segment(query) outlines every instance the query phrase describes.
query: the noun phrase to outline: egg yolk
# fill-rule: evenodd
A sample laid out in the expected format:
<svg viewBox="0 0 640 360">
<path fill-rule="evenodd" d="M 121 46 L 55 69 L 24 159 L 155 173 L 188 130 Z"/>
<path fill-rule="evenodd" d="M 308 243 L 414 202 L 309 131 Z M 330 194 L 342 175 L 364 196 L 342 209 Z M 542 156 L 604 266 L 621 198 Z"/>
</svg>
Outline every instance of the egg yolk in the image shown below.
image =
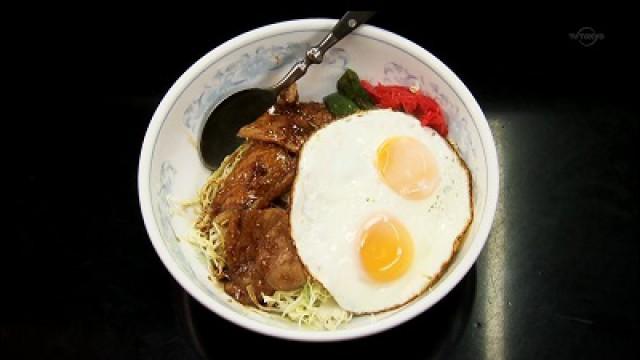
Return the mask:
<svg viewBox="0 0 640 360">
<path fill-rule="evenodd" d="M 414 200 L 418 200 L 426 198 L 434 192 L 438 185 L 440 180 L 436 159 L 423 143 L 412 137 L 400 136 L 388 139 L 381 144 L 378 148 L 376 166 L 384 181 L 387 185 L 397 193 L 407 199 Z"/>
<path fill-rule="evenodd" d="M 380 216 L 369 222 L 362 233 L 360 247 L 360 255 L 362 264 L 365 271 L 373 280 L 381 282 L 389 282 L 399 278 L 409 269 L 413 259 L 413 242 L 407 230 L 401 223 L 394 219 L 386 216 Z"/>
</svg>

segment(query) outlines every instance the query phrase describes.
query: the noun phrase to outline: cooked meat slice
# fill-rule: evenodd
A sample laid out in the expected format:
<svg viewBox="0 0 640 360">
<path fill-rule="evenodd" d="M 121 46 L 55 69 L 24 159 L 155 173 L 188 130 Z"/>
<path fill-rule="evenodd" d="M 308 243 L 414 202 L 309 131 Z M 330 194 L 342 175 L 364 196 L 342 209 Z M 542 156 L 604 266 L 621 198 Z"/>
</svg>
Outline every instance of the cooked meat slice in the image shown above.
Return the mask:
<svg viewBox="0 0 640 360">
<path fill-rule="evenodd" d="M 290 234 L 289 217 L 285 210 L 274 208 L 261 210 L 257 215 L 255 225 L 253 229 L 254 237 L 262 245 L 258 251 L 258 263 L 263 265 L 264 275 L 267 284 L 277 290 L 294 290 L 301 287 L 304 283 L 306 279 L 306 274 L 305 269 L 298 257 L 293 241 Z"/>
<path fill-rule="evenodd" d="M 273 143 L 280 145 L 292 152 L 298 152 L 305 141 L 314 131 L 332 121 L 333 117 L 323 104 L 319 103 L 301 103 L 293 105 L 278 106 L 274 114 L 265 113 L 252 123 L 241 128 L 238 133 L 238 136 L 250 139 Z"/>
<path fill-rule="evenodd" d="M 297 152 L 308 136 L 308 131 L 294 124 L 289 116 L 281 114 L 272 114 L 265 113 L 259 117 L 256 121 L 241 128 L 238 133 L 238 136 L 248 139 L 261 141 L 278 144 L 293 152 Z"/>
<path fill-rule="evenodd" d="M 251 291 L 258 301 L 262 300 L 261 294 L 270 295 L 277 290 L 294 290 L 304 285 L 307 275 L 305 270 L 297 255 L 290 234 L 289 222 L 287 212 L 281 209 L 271 208 L 260 210 L 231 210 L 228 222 L 226 226 L 225 246 L 225 259 L 226 263 L 225 276 L 229 279 L 224 288 L 227 293 L 243 304 L 254 304 L 249 293 Z"/>
<path fill-rule="evenodd" d="M 249 229 L 248 225 L 244 224 L 251 221 L 247 216 L 251 216 L 252 212 L 235 209 L 226 211 L 225 215 L 228 219 L 225 229 L 225 240 L 224 244 L 225 264 L 224 277 L 228 280 L 224 286 L 225 292 L 241 303 L 248 305 L 254 304 L 248 291 L 252 291 L 258 301 L 257 296 L 262 293 L 273 293 L 273 288 L 264 286 L 264 281 L 258 284 L 254 283 L 254 279 L 259 278 L 258 269 L 256 265 L 258 246 L 255 242 L 251 234 L 242 229 Z"/>
<path fill-rule="evenodd" d="M 306 274 L 305 269 L 298 258 L 296 253 L 289 251 L 283 251 L 278 255 L 272 256 L 270 259 L 271 268 L 265 274 L 265 279 L 267 284 L 277 290 L 291 291 L 299 288 L 303 286 L 306 280 Z"/>
<path fill-rule="evenodd" d="M 282 91 L 278 96 L 277 101 L 277 105 L 290 105 L 297 104 L 298 102 L 298 94 L 296 82 L 287 88 Z"/>
<path fill-rule="evenodd" d="M 266 207 L 273 200 L 289 190 L 295 175 L 296 159 L 284 149 L 276 145 L 264 143 L 252 143 L 228 176 L 224 179 L 209 209 L 213 217 L 225 210 L 236 209 L 258 209 Z"/>
<path fill-rule="evenodd" d="M 327 109 L 324 104 L 315 102 L 309 102 L 307 103 L 300 103 L 295 106 L 283 107 L 279 110 L 284 114 L 290 115 L 294 123 L 303 128 L 313 128 L 314 130 L 324 126 L 334 120 L 333 116 Z"/>
</svg>

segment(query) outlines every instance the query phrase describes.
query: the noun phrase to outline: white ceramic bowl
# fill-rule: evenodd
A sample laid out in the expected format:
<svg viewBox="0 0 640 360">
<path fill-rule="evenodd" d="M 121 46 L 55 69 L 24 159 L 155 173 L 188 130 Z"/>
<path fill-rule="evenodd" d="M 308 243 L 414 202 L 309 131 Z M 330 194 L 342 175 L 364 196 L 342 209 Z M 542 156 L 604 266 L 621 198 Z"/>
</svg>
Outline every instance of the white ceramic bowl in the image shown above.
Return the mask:
<svg viewBox="0 0 640 360">
<path fill-rule="evenodd" d="M 360 76 L 373 82 L 420 86 L 422 90 L 437 100 L 446 113 L 450 129 L 450 137 L 457 144 L 473 175 L 475 219 L 465 242 L 454 262 L 436 286 L 403 308 L 381 316 L 355 318 L 343 328 L 333 331 L 316 331 L 301 329 L 296 324 L 282 320 L 266 318 L 245 310 L 209 281 L 205 264 L 191 245 L 177 238 L 186 231 L 188 223 L 182 215 L 174 214 L 172 201 L 194 198 L 209 173 L 199 162 L 196 141 L 205 113 L 211 106 L 230 93 L 245 88 L 271 85 L 287 71 L 293 62 L 302 57 L 308 47 L 317 43 L 334 24 L 335 20 L 312 19 L 278 23 L 253 30 L 230 40 L 211 51 L 195 63 L 178 79 L 165 96 L 154 114 L 146 134 L 141 153 L 138 178 L 140 204 L 145 224 L 152 243 L 162 261 L 174 278 L 197 300 L 212 311 L 231 322 L 263 334 L 289 339 L 313 341 L 330 341 L 356 338 L 380 332 L 402 323 L 424 312 L 446 295 L 464 276 L 476 260 L 486 241 L 495 213 L 499 178 L 495 145 L 485 117 L 473 96 L 457 76 L 432 54 L 409 40 L 373 26 L 362 26 L 328 52 L 322 64 L 313 66 L 299 84 L 301 100 L 321 100 L 323 96 L 335 90 L 335 82 L 347 66 L 356 70 Z"/>
</svg>

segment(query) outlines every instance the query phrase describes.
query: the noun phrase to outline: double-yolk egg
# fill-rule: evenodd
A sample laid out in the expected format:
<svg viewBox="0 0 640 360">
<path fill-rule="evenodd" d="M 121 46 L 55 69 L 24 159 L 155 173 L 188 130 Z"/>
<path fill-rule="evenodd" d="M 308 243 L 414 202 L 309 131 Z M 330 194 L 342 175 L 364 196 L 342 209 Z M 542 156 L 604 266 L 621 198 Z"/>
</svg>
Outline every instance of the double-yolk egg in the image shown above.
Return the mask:
<svg viewBox="0 0 640 360">
<path fill-rule="evenodd" d="M 322 283 L 342 308 L 357 313 L 375 313 L 402 305 L 423 292 L 440 273 L 451 257 L 472 219 L 470 175 L 463 162 L 447 141 L 430 128 L 422 127 L 418 120 L 407 114 L 386 110 L 373 110 L 338 120 L 319 130 L 306 142 L 300 155 L 297 177 L 294 184 L 290 217 L 292 236 L 300 258 L 314 278 Z"/>
</svg>

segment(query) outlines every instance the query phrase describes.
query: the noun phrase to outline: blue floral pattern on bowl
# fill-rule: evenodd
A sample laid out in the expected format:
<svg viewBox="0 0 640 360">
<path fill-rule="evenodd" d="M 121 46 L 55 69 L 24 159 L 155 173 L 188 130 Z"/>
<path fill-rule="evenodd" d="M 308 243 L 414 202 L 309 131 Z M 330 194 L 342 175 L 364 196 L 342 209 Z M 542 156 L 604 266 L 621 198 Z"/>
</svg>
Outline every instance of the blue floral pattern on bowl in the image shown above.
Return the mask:
<svg viewBox="0 0 640 360">
<path fill-rule="evenodd" d="M 236 91 L 250 87 L 255 84 L 249 84 L 252 80 L 268 72 L 278 71 L 297 60 L 303 58 L 306 50 L 310 47 L 311 43 L 297 43 L 291 42 L 284 45 L 274 45 L 268 48 L 259 47 L 252 53 L 245 53 L 237 60 L 228 65 L 224 69 L 216 71 L 205 87 L 203 92 L 184 110 L 184 124 L 193 134 L 197 132 L 204 116 L 211 108 L 225 97 Z M 346 67 L 348 60 L 345 50 L 341 48 L 333 48 L 326 54 L 324 64 L 334 64 L 339 63 L 342 68 Z"/>
<path fill-rule="evenodd" d="M 164 237 L 175 237 L 175 234 L 171 225 L 171 209 L 170 198 L 174 181 L 173 179 L 177 171 L 173 165 L 168 160 L 162 163 L 160 171 L 160 184 L 157 197 L 158 201 L 156 205 L 160 220 L 160 231 Z"/>
</svg>

